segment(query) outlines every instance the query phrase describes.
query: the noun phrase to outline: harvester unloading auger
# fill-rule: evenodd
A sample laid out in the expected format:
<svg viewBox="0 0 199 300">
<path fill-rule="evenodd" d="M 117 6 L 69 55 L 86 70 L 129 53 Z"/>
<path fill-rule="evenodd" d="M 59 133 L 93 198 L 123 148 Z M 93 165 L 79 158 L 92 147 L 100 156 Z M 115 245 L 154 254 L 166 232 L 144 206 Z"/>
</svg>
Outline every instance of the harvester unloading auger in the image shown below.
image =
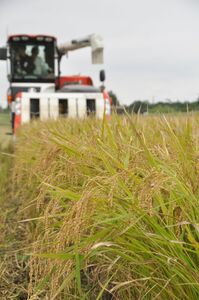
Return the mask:
<svg viewBox="0 0 199 300">
<path fill-rule="evenodd" d="M 104 49 L 102 37 L 99 35 L 93 34 L 83 38 L 79 39 L 75 39 L 69 42 L 62 44 L 61 43 L 58 47 L 58 51 L 60 54 L 61 55 L 68 54 L 69 51 L 73 51 L 82 48 L 87 47 L 91 47 L 92 59 L 92 63 L 95 64 L 103 64 L 103 51 Z"/>
<path fill-rule="evenodd" d="M 21 124 L 29 122 L 31 119 L 40 118 L 41 120 L 52 119 L 56 119 L 59 117 L 64 117 L 83 118 L 91 115 L 100 118 L 104 115 L 110 115 L 110 98 L 103 85 L 100 87 L 94 87 L 92 79 L 88 76 L 82 76 L 78 75 L 72 76 L 62 76 L 60 69 L 61 60 L 62 56 L 72 51 L 87 47 L 91 47 L 92 61 L 93 64 L 103 64 L 103 43 L 102 39 L 99 35 L 93 34 L 81 39 L 75 39 L 69 42 L 58 45 L 55 37 L 43 35 L 21 35 L 13 35 L 8 38 L 7 47 L 0 48 L 0 60 L 7 60 L 9 67 L 9 72 L 8 77 L 10 84 L 8 91 L 8 101 L 12 111 L 12 123 L 13 133 Z M 103 83 L 105 79 L 105 74 L 102 70 L 100 73 L 100 79 Z"/>
</svg>

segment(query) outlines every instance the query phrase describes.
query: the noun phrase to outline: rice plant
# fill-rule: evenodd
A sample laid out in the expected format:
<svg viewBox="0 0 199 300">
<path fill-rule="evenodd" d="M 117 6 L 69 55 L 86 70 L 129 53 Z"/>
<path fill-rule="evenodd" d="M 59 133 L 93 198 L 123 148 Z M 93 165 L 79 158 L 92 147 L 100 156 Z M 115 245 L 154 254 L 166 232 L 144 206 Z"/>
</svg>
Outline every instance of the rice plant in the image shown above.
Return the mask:
<svg viewBox="0 0 199 300">
<path fill-rule="evenodd" d="M 17 138 L 13 175 L 14 197 L 20 200 L 20 212 L 18 216 L 21 223 L 27 224 L 27 247 L 23 250 L 30 258 L 30 266 L 29 299 L 108 299 L 157 299 L 161 300 L 176 299 L 199 299 L 199 121 L 199 117 L 196 113 L 176 116 L 133 116 L 119 117 L 113 115 L 111 121 L 91 119 L 81 120 L 65 119 L 43 123 L 37 122 L 22 127 Z"/>
</svg>

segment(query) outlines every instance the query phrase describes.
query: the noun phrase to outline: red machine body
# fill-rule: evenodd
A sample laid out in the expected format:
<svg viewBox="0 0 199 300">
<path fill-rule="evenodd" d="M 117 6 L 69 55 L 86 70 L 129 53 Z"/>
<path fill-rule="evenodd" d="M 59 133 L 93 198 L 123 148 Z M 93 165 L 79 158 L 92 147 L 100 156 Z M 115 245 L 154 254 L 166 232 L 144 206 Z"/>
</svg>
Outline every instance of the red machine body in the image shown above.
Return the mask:
<svg viewBox="0 0 199 300">
<path fill-rule="evenodd" d="M 93 82 L 91 78 L 92 77 L 86 76 L 75 75 L 73 76 L 61 76 L 60 78 L 56 78 L 55 84 L 56 82 L 56 87 L 62 88 L 64 86 L 70 84 L 77 84 L 84 85 L 93 86 Z"/>
</svg>

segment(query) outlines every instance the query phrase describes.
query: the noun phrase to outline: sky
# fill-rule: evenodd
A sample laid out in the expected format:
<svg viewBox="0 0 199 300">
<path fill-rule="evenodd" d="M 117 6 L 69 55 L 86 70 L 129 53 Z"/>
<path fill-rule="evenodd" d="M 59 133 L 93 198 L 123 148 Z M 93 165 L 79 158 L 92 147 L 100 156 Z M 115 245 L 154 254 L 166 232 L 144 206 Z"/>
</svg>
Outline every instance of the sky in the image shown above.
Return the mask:
<svg viewBox="0 0 199 300">
<path fill-rule="evenodd" d="M 195 101 L 199 96 L 199 0 L 86 0 L 82 1 L 74 0 L 0 0 L 0 46 L 5 46 L 7 34 L 47 34 L 56 36 L 59 43 L 82 37 L 93 33 L 100 34 L 104 40 L 105 63 L 101 66 L 91 64 L 90 48 L 69 53 L 69 57 L 62 60 L 62 74 L 68 75 L 81 74 L 92 76 L 96 85 L 100 85 L 99 78 L 99 69 L 106 69 L 106 88 L 113 91 L 117 96 L 121 104 L 129 104 L 135 100 L 164 101 L 168 98 L 172 101 Z M 0 64 L 0 105 L 6 105 L 6 91 L 8 86 L 6 64 L 3 60 Z"/>
</svg>

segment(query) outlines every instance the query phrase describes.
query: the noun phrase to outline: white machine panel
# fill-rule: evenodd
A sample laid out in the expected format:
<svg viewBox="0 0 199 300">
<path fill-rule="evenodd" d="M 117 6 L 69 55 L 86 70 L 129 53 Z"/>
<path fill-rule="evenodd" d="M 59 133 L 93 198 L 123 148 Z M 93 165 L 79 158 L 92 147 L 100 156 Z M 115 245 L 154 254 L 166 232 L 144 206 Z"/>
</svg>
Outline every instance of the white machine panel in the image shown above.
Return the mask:
<svg viewBox="0 0 199 300">
<path fill-rule="evenodd" d="M 40 112 L 40 119 L 44 121 L 48 119 L 49 117 L 49 103 L 48 98 L 43 95 L 41 96 L 43 97 L 39 98 Z"/>
<path fill-rule="evenodd" d="M 76 97 L 75 99 L 74 94 L 70 95 L 72 94 L 65 94 L 65 95 L 65 96 L 68 100 L 68 117 L 75 118 L 76 118 L 78 114 L 77 104 Z M 64 95 L 64 94 L 58 94 L 60 95 L 58 97 L 60 98 L 65 98 L 63 97 Z"/>
<path fill-rule="evenodd" d="M 21 104 L 22 112 L 21 110 L 22 119 L 22 123 L 26 123 L 30 121 L 31 117 L 30 116 L 30 106 L 31 99 L 39 99 L 39 115 L 41 120 L 53 119 L 57 119 L 59 116 L 59 100 L 67 100 L 68 110 L 67 117 L 76 118 L 82 118 L 87 117 L 87 100 L 95 100 L 95 110 L 94 115 L 98 118 L 103 118 L 104 111 L 105 105 L 103 95 L 102 93 L 29 93 L 23 92 L 21 99 Z"/>
<path fill-rule="evenodd" d="M 22 97 L 23 100 L 21 102 L 21 120 L 22 124 L 30 122 L 30 101 L 29 94 L 26 93 L 25 95 L 23 92 Z"/>
<path fill-rule="evenodd" d="M 102 119 L 104 114 L 105 104 L 103 96 L 102 96 L 98 98 L 97 97 L 96 106 L 96 117 L 100 119 Z"/>
<path fill-rule="evenodd" d="M 51 94 L 51 98 L 49 94 L 48 96 L 48 106 L 49 114 L 49 118 L 53 119 L 57 119 L 59 117 L 58 102 L 57 96 L 56 98 L 54 93 L 52 96 Z"/>
</svg>

